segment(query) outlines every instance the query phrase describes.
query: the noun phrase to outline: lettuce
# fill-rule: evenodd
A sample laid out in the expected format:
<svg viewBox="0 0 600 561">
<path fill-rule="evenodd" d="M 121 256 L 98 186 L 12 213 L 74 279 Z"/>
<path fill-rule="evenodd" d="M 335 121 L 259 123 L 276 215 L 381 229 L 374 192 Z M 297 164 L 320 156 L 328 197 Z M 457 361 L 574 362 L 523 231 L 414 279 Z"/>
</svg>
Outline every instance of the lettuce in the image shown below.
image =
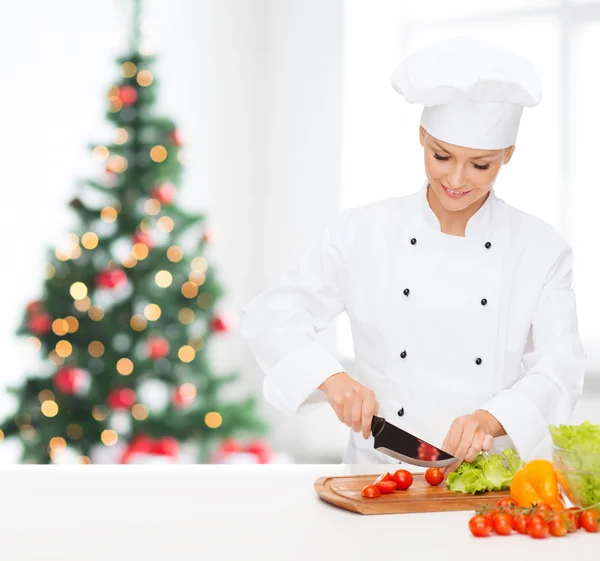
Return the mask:
<svg viewBox="0 0 600 561">
<path fill-rule="evenodd" d="M 570 500 L 585 508 L 600 503 L 600 425 L 595 425 L 587 420 L 580 425 L 550 425 L 549 430 L 555 447 L 553 460 L 556 467 L 562 475 L 561 481 Z"/>
<path fill-rule="evenodd" d="M 446 482 L 447 487 L 451 490 L 457 492 L 474 494 L 478 492 L 508 490 L 510 486 L 514 472 L 524 464 L 514 449 L 505 449 L 502 454 L 481 454 L 472 462 L 463 462 L 456 471 L 448 475 Z"/>
<path fill-rule="evenodd" d="M 513 474 L 520 469 L 525 466 L 525 461 L 522 460 L 516 451 L 512 448 L 506 448 L 502 453 L 508 465 L 508 468 L 511 472 Z"/>
</svg>

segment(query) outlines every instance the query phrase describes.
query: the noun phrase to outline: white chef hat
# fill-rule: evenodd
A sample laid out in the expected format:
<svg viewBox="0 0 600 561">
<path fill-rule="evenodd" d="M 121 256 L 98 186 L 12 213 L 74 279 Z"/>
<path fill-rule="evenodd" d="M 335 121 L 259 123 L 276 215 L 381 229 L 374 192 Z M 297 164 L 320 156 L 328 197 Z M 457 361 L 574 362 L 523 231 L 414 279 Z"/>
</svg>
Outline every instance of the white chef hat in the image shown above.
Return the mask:
<svg viewBox="0 0 600 561">
<path fill-rule="evenodd" d="M 424 106 L 421 118 L 421 125 L 434 137 L 448 143 L 475 149 L 503 149 L 515 143 L 523 108 L 536 106 L 541 98 L 541 82 L 534 64 L 510 52 L 482 41 L 467 37 L 458 37 L 434 42 L 409 55 L 391 77 L 392 87 L 410 103 L 416 103 Z"/>
</svg>

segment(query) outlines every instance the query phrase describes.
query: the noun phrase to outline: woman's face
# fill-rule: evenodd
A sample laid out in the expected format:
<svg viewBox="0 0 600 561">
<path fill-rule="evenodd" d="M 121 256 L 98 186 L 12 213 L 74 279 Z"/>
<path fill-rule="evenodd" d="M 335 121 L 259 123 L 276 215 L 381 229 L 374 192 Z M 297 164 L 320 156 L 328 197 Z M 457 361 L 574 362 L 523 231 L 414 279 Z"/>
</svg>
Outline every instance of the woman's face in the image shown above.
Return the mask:
<svg viewBox="0 0 600 561">
<path fill-rule="evenodd" d="M 426 173 L 430 186 L 444 208 L 450 211 L 459 211 L 465 209 L 486 195 L 491 189 L 502 166 L 510 160 L 514 151 L 514 145 L 506 149 L 494 150 L 476 150 L 445 143 L 432 137 L 421 125 L 420 130 L 420 141 L 424 149 L 425 167 Z"/>
</svg>

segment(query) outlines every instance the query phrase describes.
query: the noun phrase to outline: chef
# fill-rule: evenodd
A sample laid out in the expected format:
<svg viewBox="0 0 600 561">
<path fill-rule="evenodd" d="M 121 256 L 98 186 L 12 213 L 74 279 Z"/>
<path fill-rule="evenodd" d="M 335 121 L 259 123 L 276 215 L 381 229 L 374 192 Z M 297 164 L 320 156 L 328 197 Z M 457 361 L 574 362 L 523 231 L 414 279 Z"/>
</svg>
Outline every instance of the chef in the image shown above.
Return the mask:
<svg viewBox="0 0 600 561">
<path fill-rule="evenodd" d="M 502 167 L 512 159 L 523 109 L 539 104 L 542 89 L 534 65 L 518 56 L 481 41 L 463 37 L 437 41 L 409 55 L 391 77 L 392 87 L 408 102 L 423 105 L 419 135 L 424 154 L 425 182 L 411 194 L 343 210 L 332 217 L 319 242 L 296 266 L 287 271 L 277 283 L 256 296 L 242 310 L 241 332 L 264 375 L 264 396 L 271 405 L 290 414 L 304 414 L 327 403 L 351 430 L 343 463 L 398 463 L 374 448 L 370 422 L 374 413 L 462 460 L 471 461 L 483 450 L 498 451 L 512 445 L 525 460 L 550 456 L 549 424 L 567 423 L 582 392 L 585 358 L 578 328 L 570 246 L 552 226 L 503 202 L 493 187 Z M 350 320 L 355 354 L 355 370 L 349 373 L 314 337 L 343 312 Z M 528 189 L 528 184 L 508 185 L 511 189 Z"/>
</svg>

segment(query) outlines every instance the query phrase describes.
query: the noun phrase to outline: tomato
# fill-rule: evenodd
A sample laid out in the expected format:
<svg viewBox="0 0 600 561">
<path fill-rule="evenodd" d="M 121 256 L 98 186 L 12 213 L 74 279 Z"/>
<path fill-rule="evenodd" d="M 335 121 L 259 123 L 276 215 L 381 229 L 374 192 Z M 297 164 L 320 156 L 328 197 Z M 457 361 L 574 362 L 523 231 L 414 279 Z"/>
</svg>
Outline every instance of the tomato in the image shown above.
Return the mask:
<svg viewBox="0 0 600 561">
<path fill-rule="evenodd" d="M 383 481 L 391 481 L 392 479 L 391 473 L 387 472 L 383 474 L 382 474 L 374 481 L 373 485 L 379 485 L 377 484 Z"/>
<path fill-rule="evenodd" d="M 515 519 L 514 526 L 516 531 L 521 534 L 527 534 L 528 532 L 527 526 L 529 518 L 527 514 L 519 514 Z"/>
<path fill-rule="evenodd" d="M 509 535 L 512 531 L 514 527 L 514 518 L 510 514 L 500 513 L 493 518 L 493 527 L 495 532 L 500 535 Z"/>
<path fill-rule="evenodd" d="M 593 509 L 585 511 L 581 513 L 580 520 L 581 527 L 588 532 L 593 533 L 598 532 L 598 530 L 600 515 L 597 510 Z"/>
<path fill-rule="evenodd" d="M 376 498 L 380 496 L 381 494 L 379 488 L 374 485 L 367 485 L 367 486 L 363 488 L 361 495 L 364 497 L 369 498 Z"/>
<path fill-rule="evenodd" d="M 558 500 L 551 503 L 550 504 L 551 510 L 555 512 L 561 512 L 565 510 L 565 506 L 562 501 L 559 498 Z"/>
<path fill-rule="evenodd" d="M 544 519 L 541 515 L 537 514 L 533 514 L 529 519 L 527 526 L 528 534 L 532 537 L 538 539 L 542 539 L 546 537 L 549 531 L 548 523 Z"/>
<path fill-rule="evenodd" d="M 494 509 L 488 513 L 487 515 L 492 521 L 499 513 L 500 515 L 501 511 L 497 509 Z"/>
<path fill-rule="evenodd" d="M 405 470 L 397 470 L 392 477 L 393 481 L 395 481 L 396 485 L 396 489 L 401 490 L 405 490 L 409 489 L 413 482 L 413 476 L 409 471 Z"/>
<path fill-rule="evenodd" d="M 476 515 L 470 519 L 469 523 L 469 527 L 472 534 L 477 537 L 485 537 L 489 536 L 492 530 L 493 525 L 491 520 L 487 517 L 482 515 Z"/>
<path fill-rule="evenodd" d="M 376 485 L 382 494 L 388 494 L 393 492 L 396 488 L 396 483 L 393 481 L 382 481 Z"/>
<path fill-rule="evenodd" d="M 436 486 L 440 484 L 443 480 L 443 474 L 439 468 L 428 468 L 425 474 L 425 478 L 428 483 L 432 486 Z"/>
<path fill-rule="evenodd" d="M 535 508 L 536 512 L 542 512 L 546 511 L 548 512 L 552 511 L 552 507 L 549 504 L 542 502 L 537 504 L 536 503 Z"/>
<path fill-rule="evenodd" d="M 513 499 L 509 498 L 503 498 L 498 501 L 496 506 L 502 508 L 514 508 L 518 505 L 517 504 Z"/>
<path fill-rule="evenodd" d="M 551 516 L 548 523 L 549 531 L 552 536 L 560 537 L 567 534 L 567 518 L 564 514 L 560 513 L 556 513 Z"/>
<path fill-rule="evenodd" d="M 580 519 L 580 515 L 581 513 L 578 507 L 571 507 L 564 512 L 571 523 L 569 529 L 570 532 L 574 532 L 580 528 L 581 528 Z"/>
</svg>

